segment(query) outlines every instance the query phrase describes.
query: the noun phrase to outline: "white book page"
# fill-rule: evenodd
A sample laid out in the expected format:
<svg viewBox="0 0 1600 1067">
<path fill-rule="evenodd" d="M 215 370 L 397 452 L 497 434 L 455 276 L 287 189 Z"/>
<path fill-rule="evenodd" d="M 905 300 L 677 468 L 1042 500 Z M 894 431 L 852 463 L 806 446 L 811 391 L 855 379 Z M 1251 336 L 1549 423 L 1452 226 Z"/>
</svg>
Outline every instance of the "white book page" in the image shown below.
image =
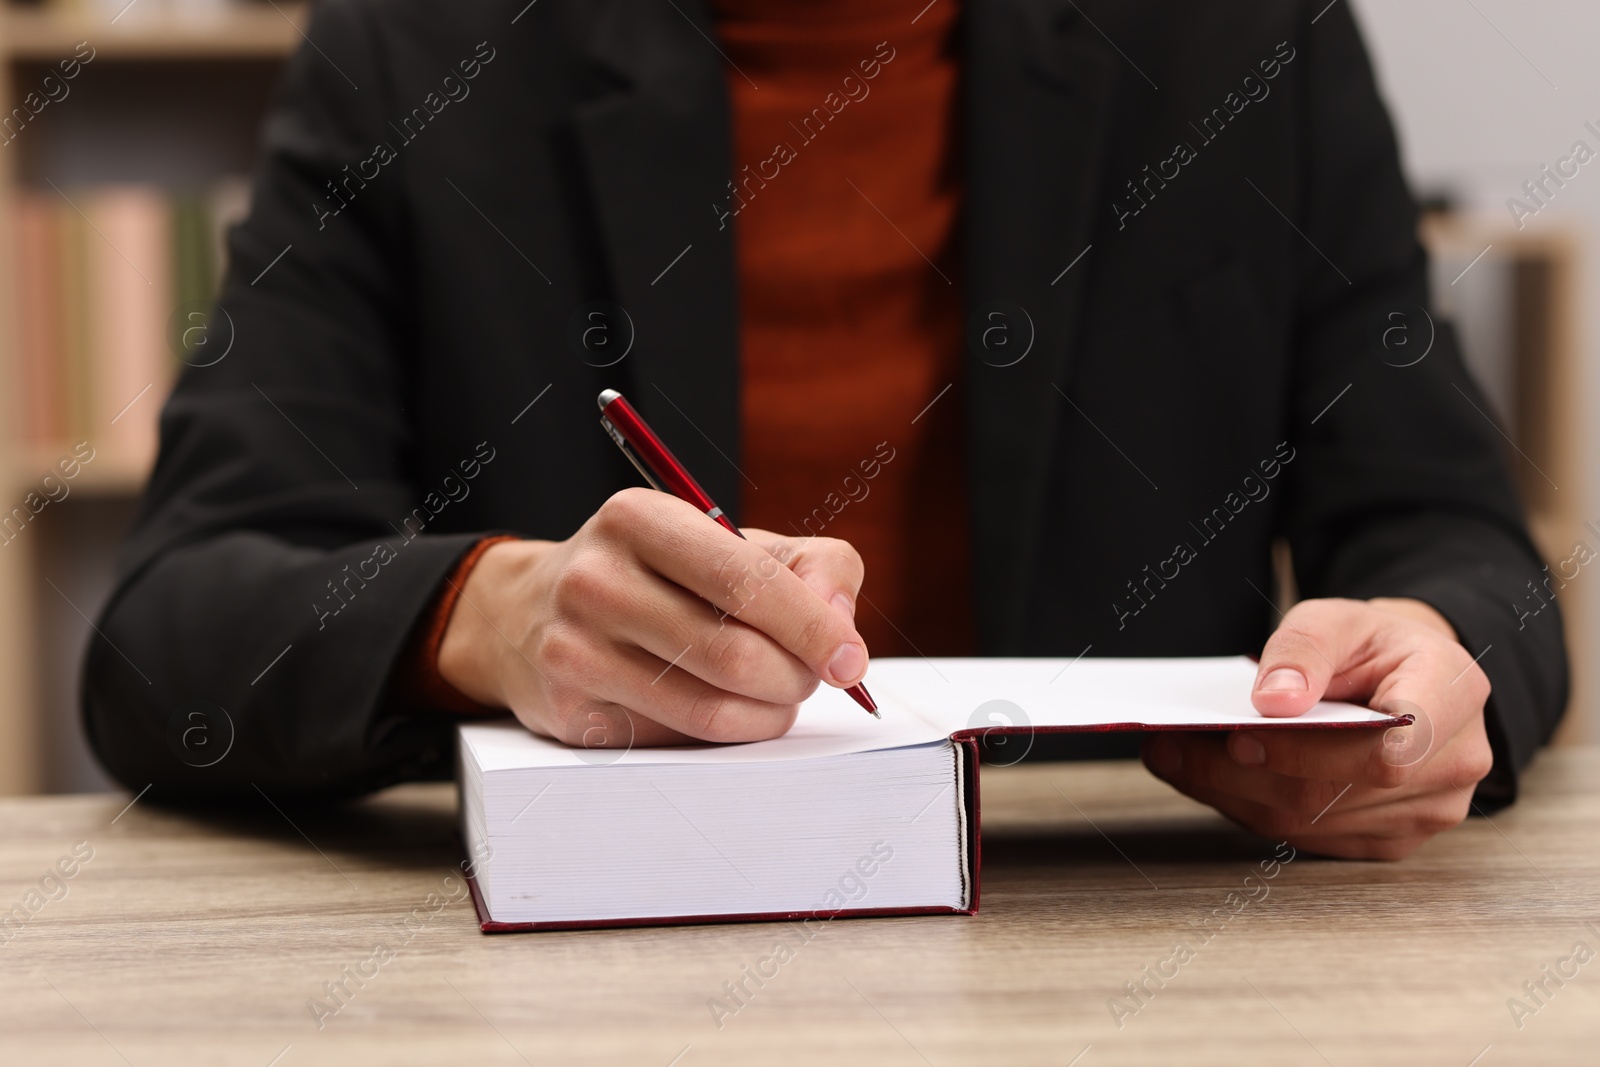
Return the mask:
<svg viewBox="0 0 1600 1067">
<path fill-rule="evenodd" d="M 1300 723 L 1387 722 L 1391 717 L 1346 702 L 1322 701 L 1297 719 L 1269 719 L 1256 712 L 1249 698 L 1258 668 L 1247 656 L 1194 658 L 970 659 L 894 659 L 874 663 L 867 680 L 880 702 L 885 696 L 946 732 L 1011 724 L 1038 727 L 1090 727 L 1124 723 L 1171 727 L 1278 727 Z M 985 705 L 1004 701 L 1012 708 Z"/>
<path fill-rule="evenodd" d="M 1144 659 L 885 659 L 872 662 L 865 682 L 879 704 L 882 720 L 875 719 L 839 690 L 824 686 L 803 705 L 796 725 L 784 737 L 759 743 L 614 750 L 577 750 L 533 734 L 512 721 L 462 726 L 461 735 L 485 773 L 527 767 L 590 767 L 674 764 L 733 764 L 812 759 L 940 741 L 957 731 L 1007 725 L 1086 727 L 1125 722 L 1167 727 L 1245 726 L 1269 729 L 1308 723 L 1387 722 L 1390 717 L 1355 705 L 1324 701 L 1296 719 L 1267 719 L 1254 710 L 1249 698 L 1257 667 L 1246 656 L 1235 657 Z"/>
</svg>

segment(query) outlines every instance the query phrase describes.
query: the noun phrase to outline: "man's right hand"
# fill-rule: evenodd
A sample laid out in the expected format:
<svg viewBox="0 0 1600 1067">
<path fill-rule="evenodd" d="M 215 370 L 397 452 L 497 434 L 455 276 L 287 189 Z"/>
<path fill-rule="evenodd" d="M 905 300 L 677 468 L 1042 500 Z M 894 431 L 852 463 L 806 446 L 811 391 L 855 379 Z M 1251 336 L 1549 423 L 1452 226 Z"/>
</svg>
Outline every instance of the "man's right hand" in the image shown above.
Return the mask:
<svg viewBox="0 0 1600 1067">
<path fill-rule="evenodd" d="M 440 645 L 438 669 L 448 683 L 480 703 L 510 708 L 529 730 L 584 748 L 671 744 L 693 741 L 740 742 L 774 738 L 785 733 L 820 680 L 843 689 L 861 680 L 867 668 L 866 644 L 852 623 L 863 572 L 861 558 L 847 542 L 826 538 L 793 538 L 748 528 L 743 541 L 685 502 L 655 490 L 636 488 L 615 494 L 566 541 L 506 541 L 490 546 L 469 574 Z"/>
</svg>

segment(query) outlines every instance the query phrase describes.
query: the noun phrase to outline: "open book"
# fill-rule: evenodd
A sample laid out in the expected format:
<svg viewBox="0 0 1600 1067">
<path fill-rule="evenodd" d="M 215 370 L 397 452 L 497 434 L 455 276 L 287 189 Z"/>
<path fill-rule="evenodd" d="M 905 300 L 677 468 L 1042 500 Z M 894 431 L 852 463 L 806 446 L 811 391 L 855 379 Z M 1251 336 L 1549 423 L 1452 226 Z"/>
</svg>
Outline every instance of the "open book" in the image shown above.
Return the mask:
<svg viewBox="0 0 1600 1067">
<path fill-rule="evenodd" d="M 1257 668 L 1245 657 L 1174 659 L 888 659 L 872 662 L 870 684 L 883 718 L 876 721 L 840 691 L 824 686 L 803 705 L 795 727 L 781 739 L 747 744 L 638 749 L 574 749 L 534 735 L 512 720 L 460 727 L 459 770 L 464 840 L 475 861 L 473 892 L 483 931 L 976 911 L 980 854 L 977 756 L 980 739 L 1024 748 L 1031 733 L 1094 731 L 1361 728 L 1396 726 L 1403 721 L 1354 705 L 1323 701 L 1299 719 L 1266 719 L 1253 710 L 1249 696 Z"/>
</svg>

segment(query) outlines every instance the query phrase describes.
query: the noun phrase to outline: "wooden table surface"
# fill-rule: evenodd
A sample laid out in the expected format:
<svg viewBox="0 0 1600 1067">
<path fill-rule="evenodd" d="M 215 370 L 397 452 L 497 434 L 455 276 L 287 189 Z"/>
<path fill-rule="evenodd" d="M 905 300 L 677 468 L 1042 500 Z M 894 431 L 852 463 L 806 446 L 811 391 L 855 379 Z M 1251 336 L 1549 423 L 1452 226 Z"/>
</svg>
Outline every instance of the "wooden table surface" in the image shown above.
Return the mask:
<svg viewBox="0 0 1600 1067">
<path fill-rule="evenodd" d="M 342 810 L 279 811 L 265 799 L 242 813 L 186 813 L 110 795 L 0 800 L 0 910 L 45 902 L 29 920 L 0 930 L 0 1063 L 137 1065 L 562 1064 L 871 1063 L 876 1065 L 1391 1064 L 1453 1066 L 1600 1063 L 1600 900 L 1600 749 L 1563 749 L 1542 755 L 1516 808 L 1449 833 L 1400 864 L 1330 862 L 1302 855 L 1260 876 L 1273 851 L 1126 764 L 1032 766 L 984 771 L 984 875 L 980 915 L 829 922 L 807 943 L 787 924 L 760 924 L 483 936 L 455 888 L 454 794 L 448 786 L 406 786 Z M 736 1012 L 709 1006 L 780 942 L 793 954 Z M 46 877 L 64 857 L 73 878 Z M 1127 982 L 1142 982 L 1149 993 L 1129 998 Z M 341 1006 L 326 983 L 349 989 Z"/>
</svg>

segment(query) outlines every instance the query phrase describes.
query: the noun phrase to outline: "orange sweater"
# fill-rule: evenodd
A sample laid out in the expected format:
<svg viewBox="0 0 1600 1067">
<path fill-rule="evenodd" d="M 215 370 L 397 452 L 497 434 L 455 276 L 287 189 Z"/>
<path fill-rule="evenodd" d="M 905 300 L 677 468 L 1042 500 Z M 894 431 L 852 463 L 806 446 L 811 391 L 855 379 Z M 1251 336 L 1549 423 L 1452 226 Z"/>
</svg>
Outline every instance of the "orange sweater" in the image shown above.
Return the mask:
<svg viewBox="0 0 1600 1067">
<path fill-rule="evenodd" d="M 921 0 L 713 0 L 732 102 L 735 182 L 729 208 L 735 235 L 740 300 L 744 497 L 741 522 L 781 533 L 835 537 L 851 541 L 867 565 L 856 621 L 873 655 L 952 655 L 972 652 L 961 367 L 962 342 L 956 224 L 958 203 L 956 3 Z"/>
</svg>

